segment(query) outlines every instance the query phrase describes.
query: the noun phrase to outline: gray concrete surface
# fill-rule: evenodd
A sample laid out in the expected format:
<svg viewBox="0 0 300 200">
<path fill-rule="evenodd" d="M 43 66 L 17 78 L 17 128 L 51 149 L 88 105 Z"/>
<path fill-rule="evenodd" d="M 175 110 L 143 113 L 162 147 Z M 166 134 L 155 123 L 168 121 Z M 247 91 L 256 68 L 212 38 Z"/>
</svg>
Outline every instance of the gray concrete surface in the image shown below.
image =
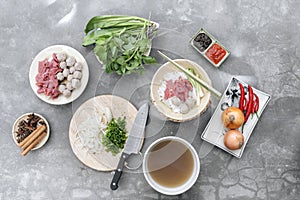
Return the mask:
<svg viewBox="0 0 300 200">
<path fill-rule="evenodd" d="M 1 134 L 0 141 L 1 152 L 0 161 L 0 200 L 19 199 L 177 199 L 204 199 L 211 200 L 242 199 L 295 200 L 300 198 L 300 75 L 300 2 L 287 0 L 278 1 L 258 0 L 251 1 L 171 0 L 140 1 L 136 0 L 120 1 L 115 0 L 97 1 L 46 0 L 42 1 L 29 1 L 3 0 L 0 7 L 0 83 L 1 87 L 0 98 L 0 130 Z M 158 114 L 155 108 L 151 107 L 150 114 L 151 122 L 147 128 L 145 143 L 142 152 L 154 139 L 167 135 L 177 135 L 190 141 L 199 153 L 201 164 L 201 172 L 196 184 L 186 193 L 176 196 L 165 196 L 154 191 L 147 183 L 140 169 L 133 171 L 126 171 L 122 177 L 118 191 L 111 191 L 109 187 L 113 175 L 109 172 L 97 172 L 87 167 L 78 160 L 71 150 L 68 138 L 68 129 L 72 115 L 81 104 L 92 97 L 103 94 L 114 94 L 129 99 L 137 107 L 144 101 L 149 99 L 149 85 L 153 75 L 163 60 L 155 53 L 157 49 L 162 50 L 173 58 L 185 58 L 195 61 L 205 69 L 213 82 L 214 87 L 223 92 L 231 76 L 235 75 L 272 96 L 271 100 L 255 129 L 240 160 L 235 158 L 222 150 L 203 142 L 200 136 L 215 108 L 218 102 L 213 97 L 211 106 L 204 115 L 192 121 L 180 124 L 167 121 Z M 82 47 L 83 31 L 88 20 L 94 15 L 117 14 L 136 15 L 152 19 L 160 24 L 160 29 L 153 45 L 152 55 L 158 59 L 159 64 L 148 66 L 143 75 L 130 75 L 121 78 L 115 75 L 109 75 L 104 72 L 94 55 L 91 48 Z M 72 46 L 82 53 L 89 65 L 90 75 L 88 86 L 82 95 L 74 102 L 67 105 L 59 106 L 50 105 L 37 98 L 30 86 L 28 76 L 30 64 L 39 51 L 53 44 L 62 44 Z M 30 152 L 26 157 L 22 157 L 11 136 L 11 129 L 14 121 L 24 112 L 38 112 L 47 118 L 51 126 L 51 135 L 46 145 L 38 151 Z M 233 53 L 219 69 L 215 68 L 189 46 L 189 38 L 201 27 L 207 29 Z"/>
</svg>

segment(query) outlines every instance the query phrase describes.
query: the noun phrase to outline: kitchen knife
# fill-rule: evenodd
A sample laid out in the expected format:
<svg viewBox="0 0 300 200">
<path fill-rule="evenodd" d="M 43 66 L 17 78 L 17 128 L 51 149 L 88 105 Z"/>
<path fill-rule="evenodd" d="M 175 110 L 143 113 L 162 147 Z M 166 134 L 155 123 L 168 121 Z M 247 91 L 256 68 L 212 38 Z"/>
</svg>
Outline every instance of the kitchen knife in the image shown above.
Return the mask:
<svg viewBox="0 0 300 200">
<path fill-rule="evenodd" d="M 124 149 L 122 153 L 116 170 L 114 175 L 110 186 L 112 190 L 116 190 L 118 187 L 118 183 L 121 176 L 124 165 L 126 160 L 129 156 L 131 154 L 138 154 L 143 141 L 144 136 L 144 132 L 148 115 L 149 106 L 148 103 L 146 103 L 142 105 L 137 114 L 131 129 L 127 140 Z"/>
</svg>

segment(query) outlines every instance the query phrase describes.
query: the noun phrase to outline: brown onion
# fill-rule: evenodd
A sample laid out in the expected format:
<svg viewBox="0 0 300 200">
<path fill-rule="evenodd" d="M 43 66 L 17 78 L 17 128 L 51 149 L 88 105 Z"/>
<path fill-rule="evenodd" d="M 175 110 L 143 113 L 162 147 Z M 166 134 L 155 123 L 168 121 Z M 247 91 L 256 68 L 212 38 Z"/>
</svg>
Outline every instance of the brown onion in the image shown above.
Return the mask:
<svg viewBox="0 0 300 200">
<path fill-rule="evenodd" d="M 222 114 L 222 121 L 225 127 L 231 129 L 236 129 L 240 127 L 244 122 L 244 115 L 243 113 L 239 108 L 235 107 L 230 107 L 226 109 L 225 109 Z"/>
<path fill-rule="evenodd" d="M 224 138 L 224 144 L 227 148 L 231 150 L 235 150 L 239 149 L 243 146 L 244 142 L 244 137 L 242 133 L 240 131 L 236 130 L 229 130 L 229 131 L 225 133 Z"/>
</svg>

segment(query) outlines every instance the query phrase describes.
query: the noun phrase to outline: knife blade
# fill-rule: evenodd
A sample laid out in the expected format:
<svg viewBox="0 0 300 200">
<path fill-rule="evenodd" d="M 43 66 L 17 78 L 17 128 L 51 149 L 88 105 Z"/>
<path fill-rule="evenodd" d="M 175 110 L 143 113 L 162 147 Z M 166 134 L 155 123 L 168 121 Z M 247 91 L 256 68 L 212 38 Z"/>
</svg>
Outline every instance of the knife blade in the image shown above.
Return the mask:
<svg viewBox="0 0 300 200">
<path fill-rule="evenodd" d="M 132 154 L 138 154 L 143 141 L 144 136 L 144 132 L 148 115 L 149 107 L 148 103 L 144 103 L 140 108 L 137 114 L 131 129 L 123 151 L 120 158 L 117 168 L 115 171 L 112 181 L 110 186 L 112 190 L 116 190 L 118 187 L 118 183 L 120 179 L 125 162 L 128 157 Z"/>
</svg>

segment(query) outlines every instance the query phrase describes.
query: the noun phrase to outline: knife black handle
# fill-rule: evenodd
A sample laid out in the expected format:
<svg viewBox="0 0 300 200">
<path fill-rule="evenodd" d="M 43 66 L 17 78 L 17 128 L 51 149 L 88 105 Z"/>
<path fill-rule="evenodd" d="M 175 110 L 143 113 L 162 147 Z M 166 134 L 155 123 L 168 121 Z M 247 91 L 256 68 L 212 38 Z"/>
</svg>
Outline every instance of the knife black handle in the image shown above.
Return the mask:
<svg viewBox="0 0 300 200">
<path fill-rule="evenodd" d="M 115 169 L 115 173 L 114 175 L 110 186 L 112 190 L 116 190 L 118 187 L 118 183 L 122 174 L 122 171 L 126 160 L 129 155 L 123 152 L 120 159 L 116 170 Z"/>
</svg>

